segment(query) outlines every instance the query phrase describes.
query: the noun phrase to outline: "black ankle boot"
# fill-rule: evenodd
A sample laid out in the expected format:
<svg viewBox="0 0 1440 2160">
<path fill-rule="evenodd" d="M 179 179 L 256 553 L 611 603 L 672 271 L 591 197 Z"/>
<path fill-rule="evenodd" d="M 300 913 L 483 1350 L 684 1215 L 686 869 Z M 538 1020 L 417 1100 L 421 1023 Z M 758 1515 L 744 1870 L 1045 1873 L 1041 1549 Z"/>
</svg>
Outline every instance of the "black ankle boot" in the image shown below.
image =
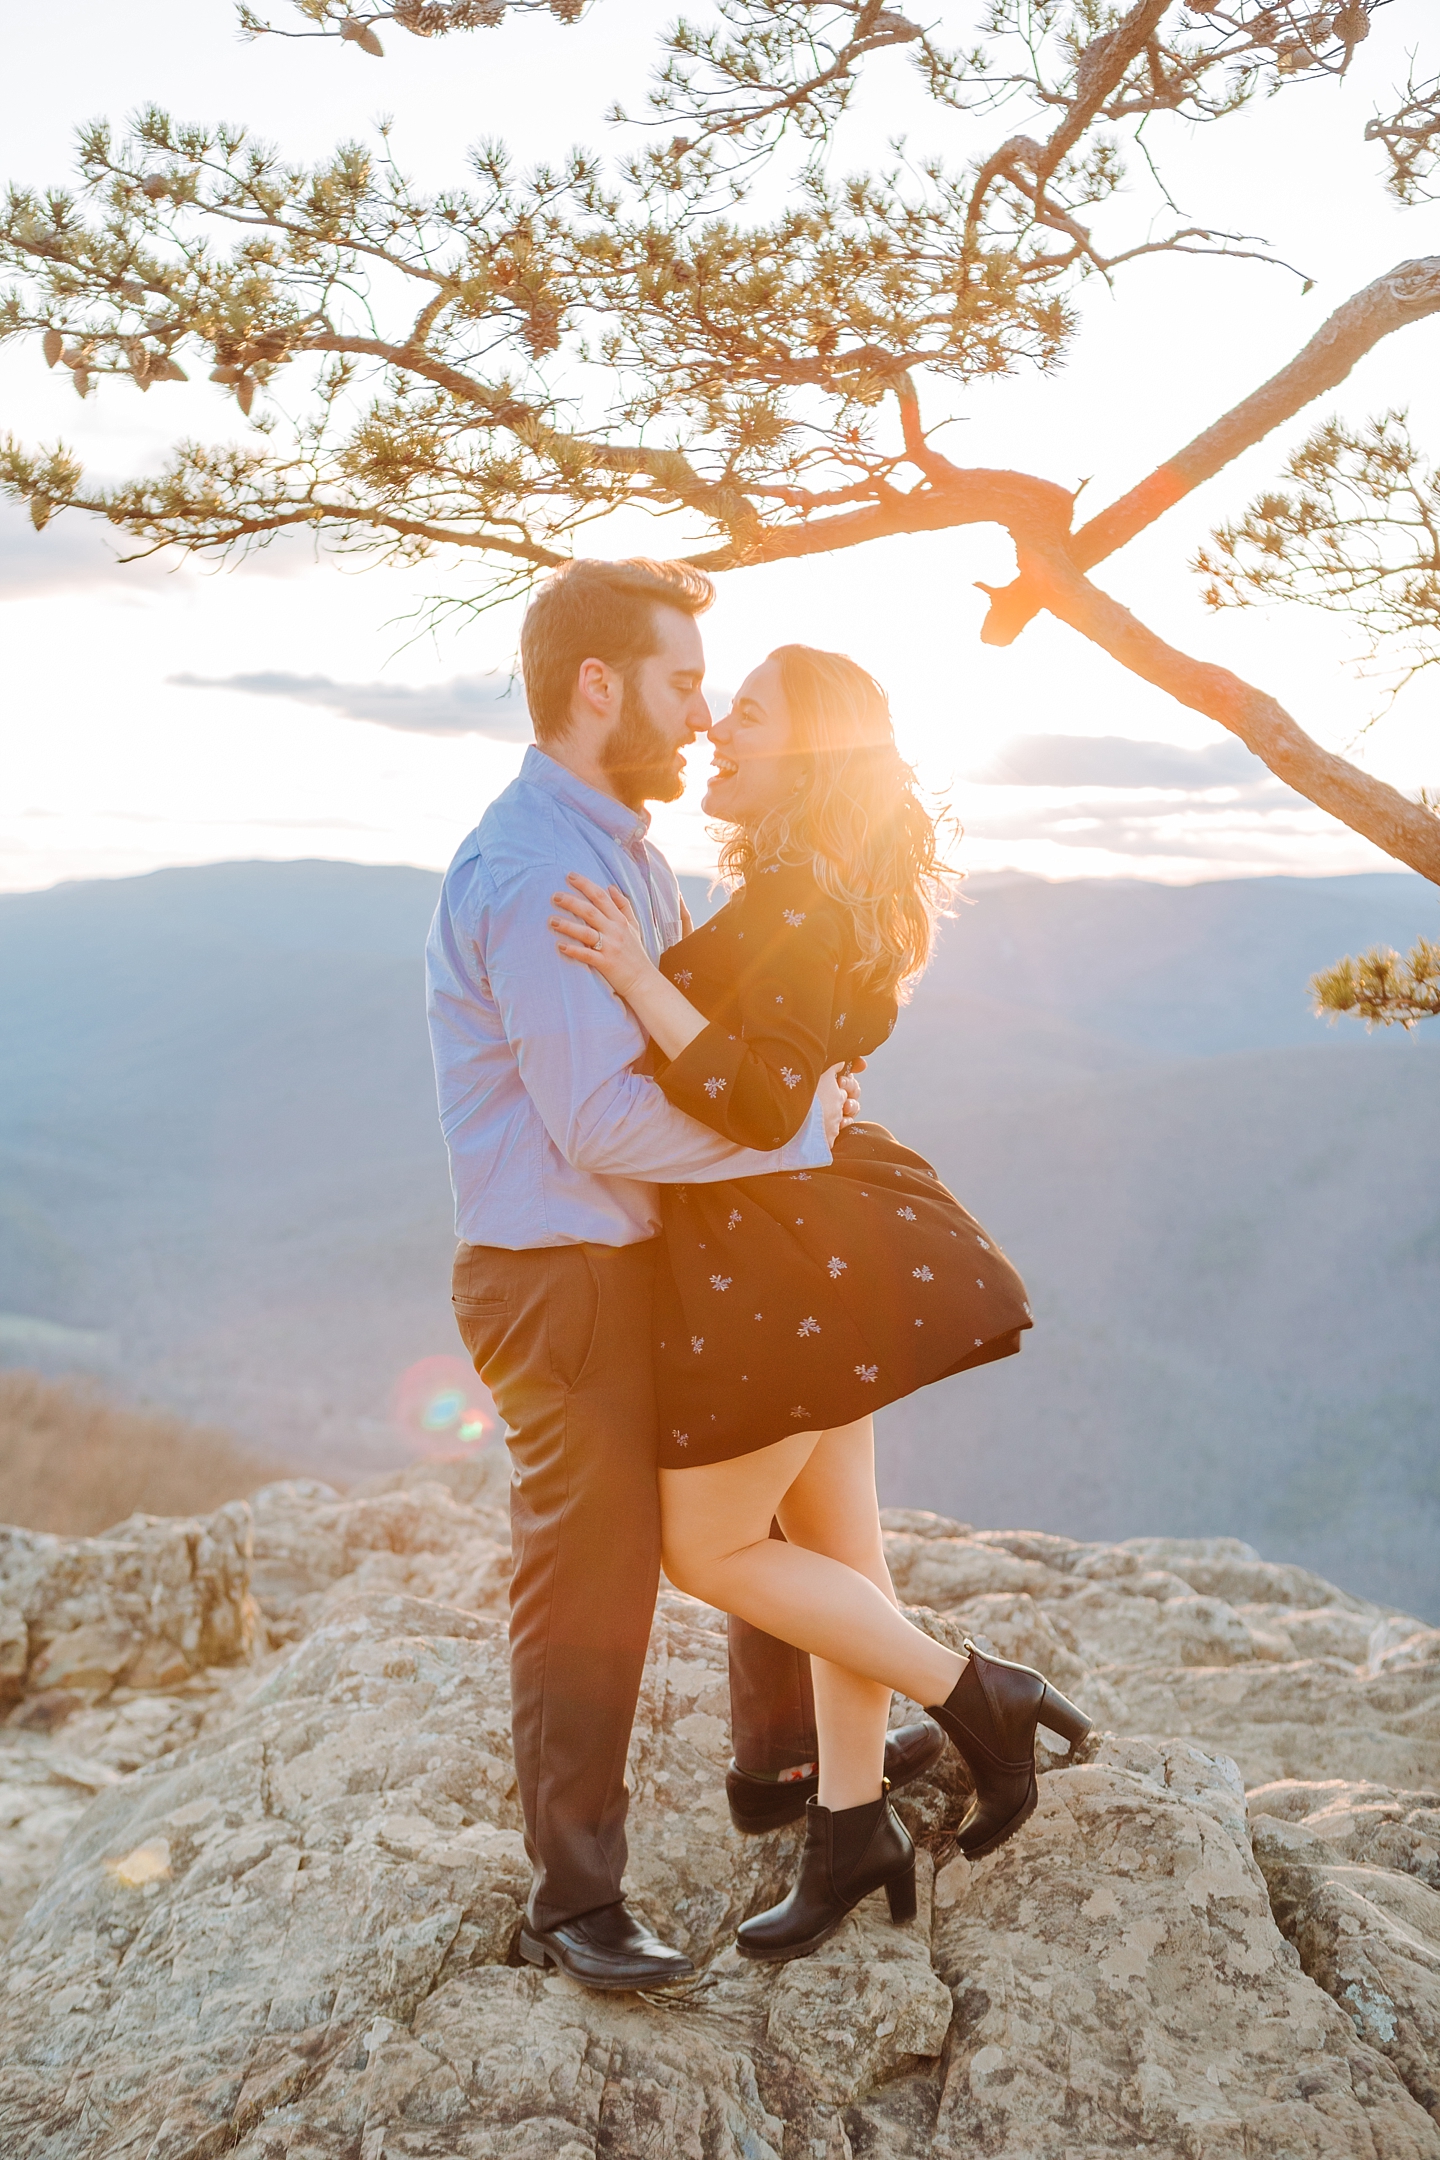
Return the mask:
<svg viewBox="0 0 1440 2160">
<path fill-rule="evenodd" d="M 779 1962 L 810 1954 L 837 1930 L 851 1910 L 871 1891 L 885 1886 L 892 1920 L 899 1925 L 915 1916 L 915 1850 L 909 1835 L 890 1807 L 887 1791 L 878 1801 L 835 1812 L 811 1798 L 806 1808 L 806 1842 L 796 1883 L 782 1903 L 743 1922 L 737 1932 L 737 1948 L 745 1957 Z"/>
<path fill-rule="evenodd" d="M 1076 1745 L 1091 1730 L 1091 1721 L 1033 1669 L 981 1653 L 967 1637 L 968 1662 L 946 1702 L 927 1712 L 941 1725 L 968 1764 L 976 1796 L 958 1831 L 958 1843 L 968 1858 L 979 1858 L 995 1850 L 1021 1828 L 1038 1803 L 1033 1740 L 1039 1723 Z"/>
</svg>

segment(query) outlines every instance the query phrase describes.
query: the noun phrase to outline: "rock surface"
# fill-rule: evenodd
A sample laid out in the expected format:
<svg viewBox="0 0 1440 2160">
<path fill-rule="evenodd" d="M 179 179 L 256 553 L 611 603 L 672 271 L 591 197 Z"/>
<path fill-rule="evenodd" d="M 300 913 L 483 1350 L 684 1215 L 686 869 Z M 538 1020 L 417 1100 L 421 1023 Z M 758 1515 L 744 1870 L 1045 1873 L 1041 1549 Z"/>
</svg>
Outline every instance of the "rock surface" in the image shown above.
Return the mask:
<svg viewBox="0 0 1440 2160">
<path fill-rule="evenodd" d="M 973 1868 L 958 1857 L 940 1875 L 936 1967 L 955 1988 L 956 2016 L 943 2073 L 933 2150 L 936 2155 L 1173 2152 L 1355 2155 L 1430 2152 L 1436 2132 L 1386 2061 L 1358 2040 L 1350 2018 L 1309 1979 L 1275 1923 L 1246 1835 L 1243 1792 L 1231 1766 L 1184 1742 L 1163 1745 L 1108 1741 L 1087 1766 L 1049 1774 L 1029 1834 Z"/>
<path fill-rule="evenodd" d="M 814 1958 L 777 1969 L 749 1967 L 730 1948 L 735 1922 L 776 1895 L 793 1870 L 798 1833 L 739 1839 L 724 1808 L 728 1713 L 722 1616 L 670 1591 L 661 1596 L 631 1752 L 632 1903 L 702 1967 L 694 1986 L 663 1998 L 599 1997 L 516 1963 L 527 1874 L 507 1737 L 505 1458 L 410 1473 L 346 1497 L 307 1481 L 271 1487 L 202 1524 L 127 1523 L 103 1539 L 65 1541 L 5 1532 L 0 1587 L 24 1631 L 0 1745 L 0 1925 L 10 1926 L 0 2140 L 8 2160 L 328 2160 L 921 2160 L 1074 2160 L 1139 2150 L 1163 2160 L 1440 2160 L 1440 1633 L 1222 1539 L 1091 1546 L 1039 1534 L 982 1532 L 913 1510 L 886 1519 L 896 1585 L 928 1628 L 1034 1662 L 1087 1704 L 1102 1731 L 1076 1758 L 1042 1752 L 1041 1807 L 1020 1837 L 972 1868 L 952 1846 L 965 1780 L 954 1756 L 901 1802 L 924 1847 L 917 1920 L 894 1929 L 878 1896 Z M 70 1645 L 60 1682 L 52 1646 L 90 1628 L 105 1654 Z"/>
<path fill-rule="evenodd" d="M 251 1645 L 256 1608 L 249 1593 L 252 1517 L 243 1501 L 223 1508 L 209 1518 L 186 1521 L 134 1516 L 97 1538 L 72 1539 L 0 1525 L 0 1701 L 31 1693 L 69 1692 L 82 1699 L 104 1696 L 121 1680 L 138 1688 L 173 1687 L 198 1670 L 244 1656 Z"/>
<path fill-rule="evenodd" d="M 1253 1844 L 1277 1923 L 1298 1951 L 1303 1970 L 1346 2010 L 1360 2036 L 1390 2059 L 1413 2095 L 1440 2122 L 1440 1793 L 1397 1794 L 1375 1787 L 1337 1784 L 1316 1789 L 1284 1785 L 1255 1793 L 1252 1799 Z M 1272 1805 L 1284 1810 L 1279 1817 L 1266 1812 Z"/>
</svg>

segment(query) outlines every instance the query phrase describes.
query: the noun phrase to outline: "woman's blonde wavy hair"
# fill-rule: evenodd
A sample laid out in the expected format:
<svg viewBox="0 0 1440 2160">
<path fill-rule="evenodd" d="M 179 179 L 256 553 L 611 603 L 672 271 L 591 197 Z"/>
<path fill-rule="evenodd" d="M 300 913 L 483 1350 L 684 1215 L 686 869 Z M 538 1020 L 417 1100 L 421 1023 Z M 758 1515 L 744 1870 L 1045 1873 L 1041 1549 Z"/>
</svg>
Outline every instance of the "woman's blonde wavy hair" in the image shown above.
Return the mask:
<svg viewBox="0 0 1440 2160">
<path fill-rule="evenodd" d="M 724 828 L 720 851 L 720 874 L 730 884 L 740 883 L 758 863 L 777 861 L 811 867 L 820 887 L 846 908 L 853 924 L 862 981 L 882 994 L 893 990 L 902 1000 L 931 957 L 936 917 L 943 912 L 952 875 L 940 852 L 936 822 L 919 799 L 915 774 L 897 752 L 887 695 L 871 675 L 847 656 L 792 643 L 772 651 L 791 721 L 799 770 L 794 794 L 751 826 Z"/>
</svg>

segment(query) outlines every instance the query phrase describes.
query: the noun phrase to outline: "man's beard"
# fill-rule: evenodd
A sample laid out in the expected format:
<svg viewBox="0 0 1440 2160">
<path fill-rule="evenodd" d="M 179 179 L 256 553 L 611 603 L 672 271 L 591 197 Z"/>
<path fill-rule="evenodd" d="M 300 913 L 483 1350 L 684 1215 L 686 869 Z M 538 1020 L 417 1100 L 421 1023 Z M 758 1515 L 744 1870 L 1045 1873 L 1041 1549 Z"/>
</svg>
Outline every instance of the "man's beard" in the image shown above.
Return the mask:
<svg viewBox="0 0 1440 2160">
<path fill-rule="evenodd" d="M 683 794 L 683 774 L 677 771 L 677 746 L 664 735 L 654 721 L 640 693 L 627 683 L 624 690 L 619 718 L 600 752 L 599 763 L 609 776 L 621 801 L 637 812 L 648 801 L 669 802 Z"/>
</svg>

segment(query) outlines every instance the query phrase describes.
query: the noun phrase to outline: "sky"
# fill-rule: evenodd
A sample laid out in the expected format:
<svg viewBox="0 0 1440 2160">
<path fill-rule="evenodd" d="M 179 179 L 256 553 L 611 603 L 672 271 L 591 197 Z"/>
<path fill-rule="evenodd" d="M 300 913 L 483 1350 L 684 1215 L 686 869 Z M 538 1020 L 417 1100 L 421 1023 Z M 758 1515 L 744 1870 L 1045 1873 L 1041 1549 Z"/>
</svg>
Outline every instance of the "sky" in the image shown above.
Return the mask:
<svg viewBox="0 0 1440 2160">
<path fill-rule="evenodd" d="M 518 766 L 528 731 L 514 673 L 519 604 L 425 634 L 415 619 L 427 596 L 467 591 L 468 566 L 439 558 L 415 572 L 278 547 L 237 568 L 171 559 L 121 566 L 111 532 L 70 513 L 37 535 L 20 513 L 0 505 L 0 623 L 7 694 L 0 716 L 0 891 L 225 859 L 317 857 L 440 867 Z M 973 528 L 728 575 L 705 625 L 711 681 L 723 694 L 773 645 L 791 638 L 853 652 L 889 689 L 902 748 L 964 827 L 956 858 L 968 870 L 1163 879 L 1333 874 L 1400 867 L 1271 779 L 1241 746 L 1043 616 L 1005 651 L 977 642 L 986 601 L 973 582 L 1005 583 L 1014 561 L 1002 532 Z M 1155 139 L 1175 198 L 1195 220 L 1258 234 L 1315 284 L 1265 264 L 1153 258 L 1084 293 L 1081 334 L 1064 368 L 945 393 L 956 418 L 940 445 L 961 462 L 1016 467 L 1077 486 L 1091 511 L 1122 492 L 1290 358 L 1338 304 L 1398 260 L 1440 251 L 1440 208 L 1401 212 L 1384 194 L 1363 121 L 1384 100 L 1429 9 L 1424 0 L 1394 0 L 1343 84 L 1297 88 L 1211 130 L 1176 127 Z M 330 42 L 239 41 L 229 0 L 69 0 L 65 10 L 28 10 L 8 27 L 0 116 L 6 178 L 44 187 L 67 180 L 76 124 L 158 101 L 180 117 L 239 119 L 309 160 L 392 114 L 395 155 L 425 183 L 461 177 L 467 143 L 502 133 L 521 158 L 553 157 L 576 139 L 613 154 L 604 112 L 617 97 L 640 103 L 656 30 L 674 10 L 642 0 L 604 0 L 570 29 L 544 18 L 431 45 L 391 29 L 383 62 Z M 1337 393 L 1208 483 L 1096 576 L 1168 640 L 1271 690 L 1317 740 L 1408 790 L 1440 780 L 1440 669 L 1419 677 L 1372 728 L 1382 697 L 1352 625 L 1307 609 L 1208 614 L 1189 562 L 1215 523 L 1238 514 L 1315 419 L 1407 406 L 1420 439 L 1440 444 L 1440 320 L 1386 339 Z M 156 468 L 174 433 L 243 437 L 238 408 L 202 380 L 149 393 L 109 378 L 83 406 L 29 339 L 0 349 L 0 424 L 26 442 L 66 440 L 104 480 Z M 887 55 L 866 82 L 846 152 L 855 162 L 907 127 L 914 145 L 969 155 L 1015 130 L 1013 115 L 961 135 L 923 104 L 900 55 Z M 702 748 L 684 801 L 658 810 L 653 834 L 682 871 L 708 869 L 715 851 L 698 808 Z M 687 532 L 633 516 L 587 532 L 590 552 L 681 552 Z M 963 33 L 969 9 L 937 6 L 925 17 Z"/>
</svg>

